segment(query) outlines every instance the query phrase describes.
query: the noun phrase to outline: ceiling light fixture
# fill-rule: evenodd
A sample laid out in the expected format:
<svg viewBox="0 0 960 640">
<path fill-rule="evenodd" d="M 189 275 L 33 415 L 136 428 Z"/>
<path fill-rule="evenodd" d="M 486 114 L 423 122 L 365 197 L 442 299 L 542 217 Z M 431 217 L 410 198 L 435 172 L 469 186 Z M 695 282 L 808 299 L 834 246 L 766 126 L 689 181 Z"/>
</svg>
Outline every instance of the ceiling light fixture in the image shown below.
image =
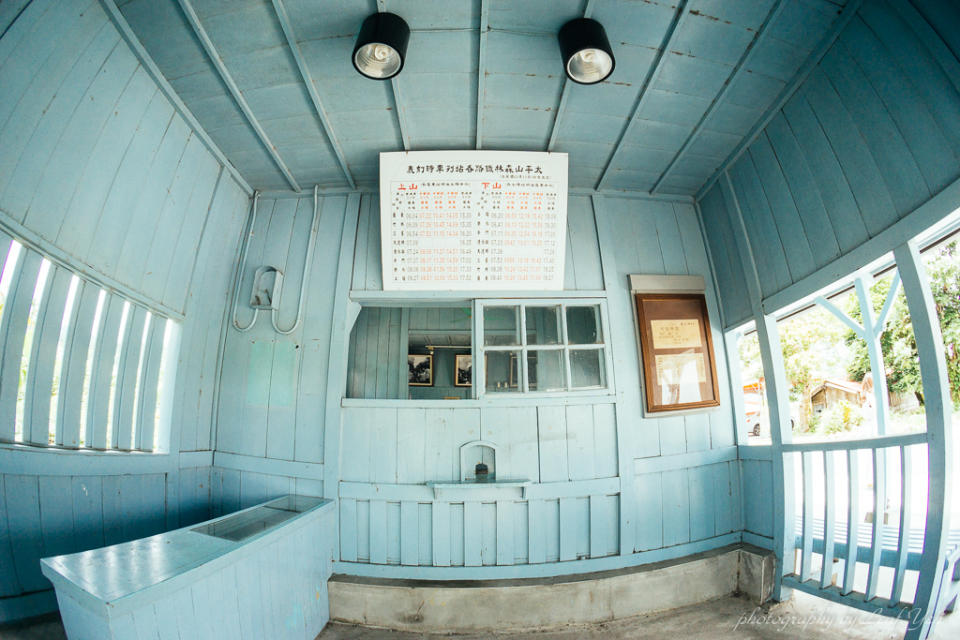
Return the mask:
<svg viewBox="0 0 960 640">
<path fill-rule="evenodd" d="M 365 19 L 361 27 L 352 56 L 353 64 L 357 71 L 368 78 L 382 80 L 391 78 L 399 74 L 403 67 L 410 31 L 406 22 L 394 13 L 373 13 Z"/>
<path fill-rule="evenodd" d="M 596 84 L 606 79 L 614 70 L 615 62 L 611 48 L 603 26 L 597 21 L 587 18 L 579 18 L 567 22 L 559 31 L 558 38 L 566 74 L 573 81 L 582 84 Z"/>
</svg>

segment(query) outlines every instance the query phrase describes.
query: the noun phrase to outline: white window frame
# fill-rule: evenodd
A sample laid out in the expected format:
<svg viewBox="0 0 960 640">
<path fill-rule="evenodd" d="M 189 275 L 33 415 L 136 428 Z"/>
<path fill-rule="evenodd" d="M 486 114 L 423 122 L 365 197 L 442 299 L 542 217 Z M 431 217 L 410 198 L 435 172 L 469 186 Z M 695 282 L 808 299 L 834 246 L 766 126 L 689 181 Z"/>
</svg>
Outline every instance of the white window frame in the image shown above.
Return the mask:
<svg viewBox="0 0 960 640">
<path fill-rule="evenodd" d="M 473 386 L 475 398 L 513 398 L 530 396 L 543 397 L 555 397 L 576 395 L 615 395 L 615 386 L 609 344 L 610 337 L 609 314 L 605 298 L 513 298 L 485 299 L 474 299 L 473 356 Z M 559 351 L 563 352 L 565 382 L 564 389 L 549 391 L 530 390 L 528 376 L 528 351 Z M 484 310 L 489 307 L 517 307 L 520 344 L 508 345 L 484 345 Z M 498 352 L 520 352 L 518 367 L 519 384 L 517 391 L 487 392 L 486 387 L 485 353 Z M 526 307 L 559 307 L 561 344 L 551 345 L 527 345 Z M 602 342 L 594 344 L 568 344 L 567 321 L 567 309 L 572 307 L 593 307 L 598 310 L 598 325 L 602 333 Z M 600 386 L 572 388 L 571 351 L 601 350 L 604 360 L 602 371 L 604 379 Z"/>
</svg>

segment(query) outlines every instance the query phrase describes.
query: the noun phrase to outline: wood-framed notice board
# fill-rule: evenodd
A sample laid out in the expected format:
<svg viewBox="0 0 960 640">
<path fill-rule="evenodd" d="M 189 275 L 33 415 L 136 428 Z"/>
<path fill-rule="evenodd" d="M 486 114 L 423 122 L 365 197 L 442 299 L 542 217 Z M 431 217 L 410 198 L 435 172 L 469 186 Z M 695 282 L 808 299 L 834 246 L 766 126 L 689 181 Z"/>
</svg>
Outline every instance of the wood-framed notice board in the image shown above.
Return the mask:
<svg viewBox="0 0 960 640">
<path fill-rule="evenodd" d="M 717 374 L 706 301 L 703 294 L 653 294 L 635 293 L 635 300 L 643 363 L 646 410 L 651 413 L 718 406 L 720 404 Z"/>
<path fill-rule="evenodd" d="M 381 254 L 384 291 L 563 290 L 565 264 L 568 160 L 566 153 L 471 150 L 457 151 L 384 152 L 380 154 L 380 208 Z"/>
</svg>

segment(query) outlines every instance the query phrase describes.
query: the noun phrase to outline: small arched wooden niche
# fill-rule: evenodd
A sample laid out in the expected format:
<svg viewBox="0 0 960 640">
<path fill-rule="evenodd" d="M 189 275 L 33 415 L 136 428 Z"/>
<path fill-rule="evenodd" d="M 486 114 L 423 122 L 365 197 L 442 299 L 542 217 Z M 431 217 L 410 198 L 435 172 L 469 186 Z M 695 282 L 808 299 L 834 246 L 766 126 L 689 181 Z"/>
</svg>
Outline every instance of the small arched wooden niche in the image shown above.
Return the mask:
<svg viewBox="0 0 960 640">
<path fill-rule="evenodd" d="M 497 454 L 497 444 L 487 441 L 477 440 L 463 444 L 460 448 L 460 482 L 476 481 L 475 472 L 476 465 L 481 462 L 487 465 L 489 480 L 494 481 L 497 476 L 496 460 Z"/>
</svg>

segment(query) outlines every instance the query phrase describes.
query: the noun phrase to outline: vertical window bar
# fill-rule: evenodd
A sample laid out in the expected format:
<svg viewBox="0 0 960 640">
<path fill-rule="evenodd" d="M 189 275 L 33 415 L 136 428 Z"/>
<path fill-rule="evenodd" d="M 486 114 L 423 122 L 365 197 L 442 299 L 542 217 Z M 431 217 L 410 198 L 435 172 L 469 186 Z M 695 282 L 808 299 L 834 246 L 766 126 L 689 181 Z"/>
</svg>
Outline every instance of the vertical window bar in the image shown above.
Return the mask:
<svg viewBox="0 0 960 640">
<path fill-rule="evenodd" d="M 64 316 L 66 299 L 69 293 L 73 273 L 52 264 L 37 317 L 30 359 L 30 369 L 26 387 L 24 414 L 24 437 L 33 443 L 46 445 L 53 444 L 50 434 L 50 418 L 51 395 L 56 359 L 56 354 Z"/>
<path fill-rule="evenodd" d="M 123 344 L 123 352 L 118 371 L 116 387 L 116 399 L 114 404 L 113 423 L 116 436 L 116 447 L 125 450 L 133 449 L 135 439 L 132 424 L 133 408 L 139 371 L 144 324 L 147 313 L 145 309 L 132 304 L 128 316 Z"/>
<path fill-rule="evenodd" d="M 30 313 L 43 260 L 40 255 L 26 250 L 14 275 L 5 311 L 3 343 L 0 368 L 0 435 L 6 441 L 21 441 L 22 435 L 17 414 L 23 348 L 25 341 Z"/>
<path fill-rule="evenodd" d="M 62 445 L 63 439 L 62 429 L 58 425 L 59 408 L 62 388 L 61 383 L 64 368 L 63 367 L 67 344 L 73 327 L 77 293 L 80 285 L 80 280 L 77 276 L 73 275 L 70 280 L 67 296 L 64 306 L 54 359 L 54 366 L 51 384 L 48 430 L 49 443 Z"/>
<path fill-rule="evenodd" d="M 173 395 L 178 359 L 180 338 L 178 325 L 168 318 L 164 324 L 163 344 L 157 394 L 153 438 L 151 450 L 156 451 L 169 447 Z"/>
<path fill-rule="evenodd" d="M 104 325 L 104 331 L 100 346 L 99 359 L 95 366 L 95 393 L 90 394 L 93 404 L 94 433 L 100 437 L 94 439 L 94 446 L 99 449 L 109 449 L 116 445 L 116 438 L 112 428 L 113 407 L 117 370 L 119 364 L 118 360 L 121 350 L 129 306 L 129 302 L 117 296 L 111 294 L 108 304 L 108 310 Z"/>
<path fill-rule="evenodd" d="M 83 388 L 81 400 L 81 432 L 80 445 L 88 447 L 103 447 L 97 439 L 106 440 L 97 435 L 92 416 L 93 411 L 95 382 L 98 370 L 96 366 L 100 350 L 99 345 L 102 340 L 107 294 L 105 290 L 100 290 L 86 359 Z"/>
<path fill-rule="evenodd" d="M 120 366 L 123 360 L 123 355 L 126 350 L 124 346 L 124 338 L 127 333 L 127 322 L 130 318 L 130 303 L 124 299 L 120 314 L 120 325 L 117 329 L 117 338 L 113 348 L 113 358 L 110 368 L 110 390 L 107 396 L 107 420 L 104 426 L 107 436 L 107 440 L 103 447 L 114 450 L 117 446 L 117 423 L 115 419 L 117 414 L 116 407 L 118 401 L 117 386 L 119 384 Z M 106 364 L 105 360 L 101 365 Z"/>
<path fill-rule="evenodd" d="M 11 286 L 21 250 L 21 246 L 18 242 L 11 240 L 0 229 L 0 338 L 3 334 L 3 329 L 4 308 Z"/>
<path fill-rule="evenodd" d="M 33 354 L 33 336 L 37 329 L 37 315 L 40 310 L 40 304 L 43 300 L 43 291 L 47 282 L 47 274 L 50 270 L 50 263 L 40 257 L 40 264 L 30 297 L 30 306 L 28 310 L 22 333 L 18 330 L 16 336 L 11 335 L 15 340 L 14 344 L 8 344 L 7 349 L 20 345 L 20 349 L 7 355 L 12 361 L 16 354 L 20 354 L 20 366 L 14 378 L 4 378 L 10 387 L 14 386 L 13 381 L 16 380 L 16 403 L 14 421 L 14 433 L 13 438 L 15 442 L 22 442 L 30 439 L 30 428 L 24 429 L 23 419 L 24 403 L 27 392 L 27 377 L 30 373 L 30 359 Z"/>
<path fill-rule="evenodd" d="M 140 424 L 138 419 L 139 415 L 139 410 L 142 393 L 142 384 L 144 369 L 146 363 L 150 327 L 153 316 L 148 310 L 145 314 L 141 335 L 133 398 L 133 405 L 129 416 L 130 420 L 130 428 L 131 448 L 139 449 L 141 445 L 141 437 Z"/>
<path fill-rule="evenodd" d="M 519 359 L 520 360 L 517 364 L 517 374 L 521 381 L 519 388 L 521 392 L 527 393 L 529 389 L 528 374 L 528 357 L 527 342 L 526 319 L 526 305 L 520 304 L 515 307 L 516 312 L 519 316 L 518 323 L 520 334 L 520 342 L 521 347 Z"/>
<path fill-rule="evenodd" d="M 67 349 L 60 384 L 60 392 L 58 400 L 58 444 L 68 447 L 80 447 L 84 442 L 85 420 L 89 379 L 88 363 L 90 360 L 91 346 L 96 340 L 96 332 L 101 312 L 103 291 L 98 287 L 88 282 L 81 282 L 78 288 L 78 297 L 76 317 L 67 340 Z"/>
<path fill-rule="evenodd" d="M 561 341 L 564 346 L 563 351 L 566 381 L 565 389 L 569 390 L 572 389 L 572 370 L 570 357 L 569 340 L 567 322 L 567 304 L 561 304 Z"/>
<path fill-rule="evenodd" d="M 140 440 L 135 439 L 135 448 L 141 450 L 153 450 L 154 445 L 155 423 L 161 363 L 162 359 L 165 328 L 165 323 L 162 318 L 156 317 L 151 323 L 146 349 L 141 388 L 138 404 L 137 431 Z"/>
</svg>

